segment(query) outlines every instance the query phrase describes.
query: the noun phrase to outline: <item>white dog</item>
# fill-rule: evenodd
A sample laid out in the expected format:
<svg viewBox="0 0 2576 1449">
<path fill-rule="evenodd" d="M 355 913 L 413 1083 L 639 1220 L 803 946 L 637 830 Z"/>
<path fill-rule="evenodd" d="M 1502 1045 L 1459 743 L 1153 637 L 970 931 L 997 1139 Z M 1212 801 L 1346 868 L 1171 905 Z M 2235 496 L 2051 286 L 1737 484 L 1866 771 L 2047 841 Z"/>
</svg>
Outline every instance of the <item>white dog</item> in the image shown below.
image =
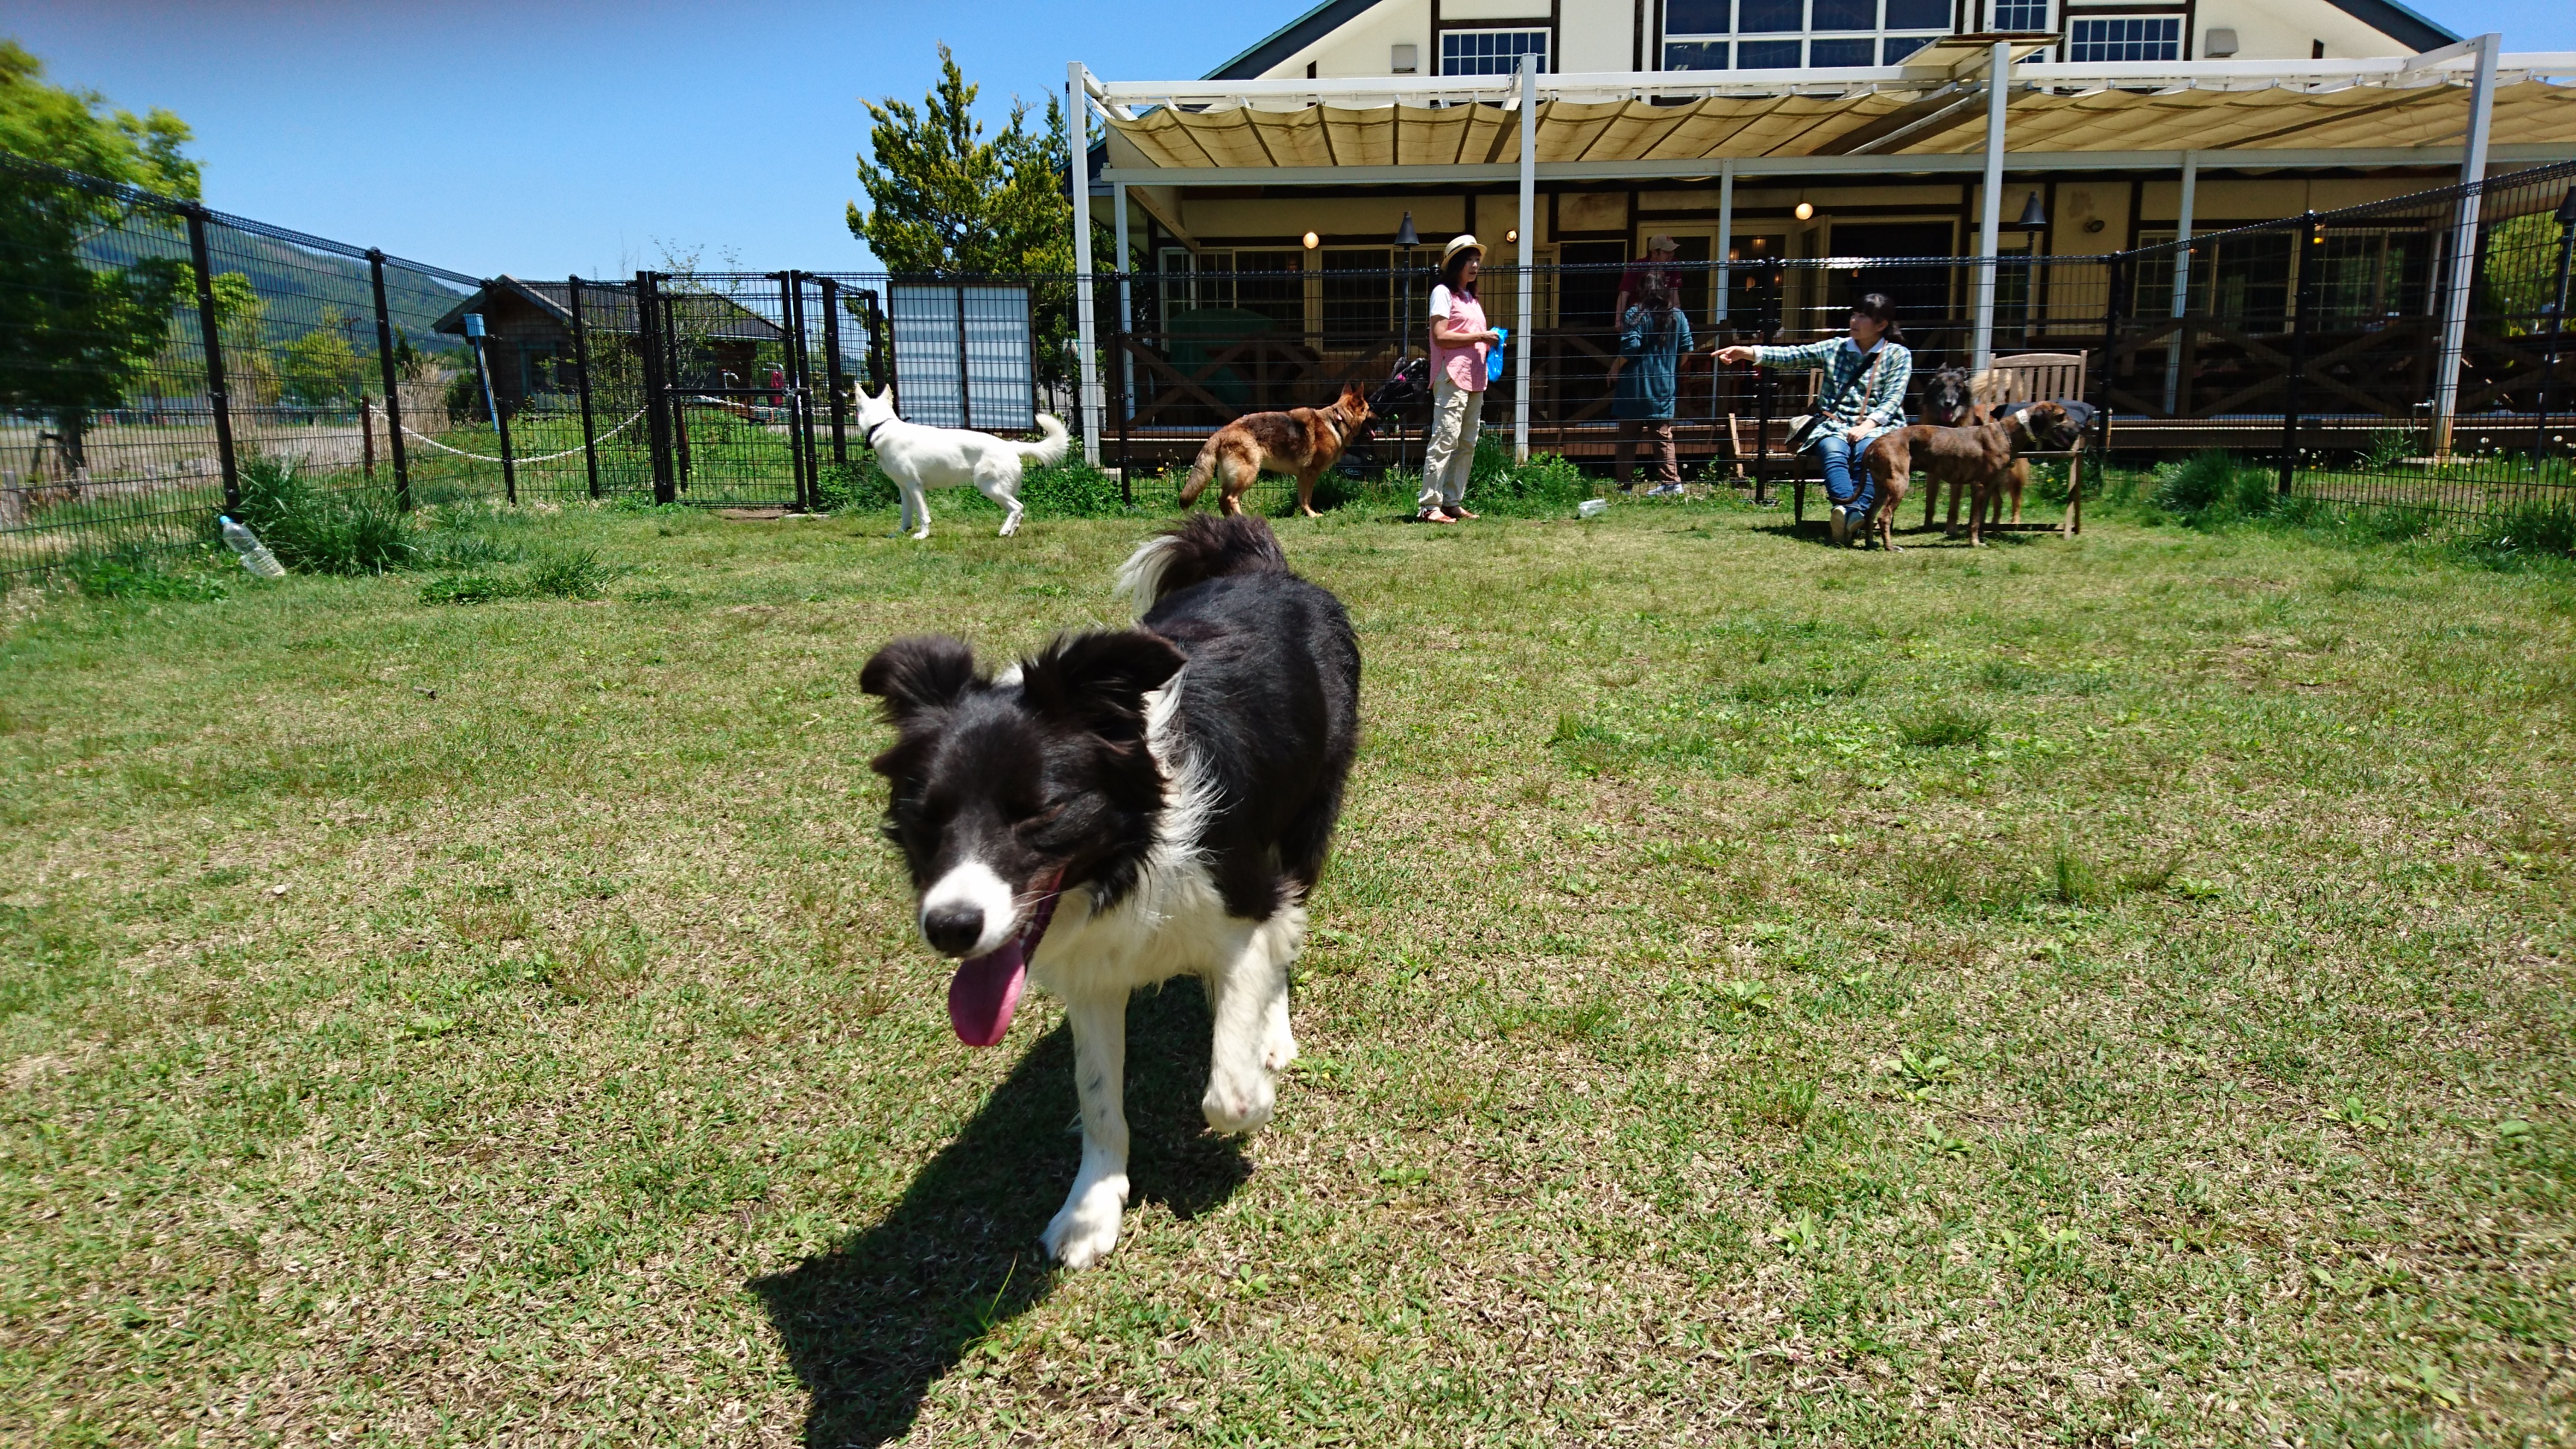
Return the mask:
<svg viewBox="0 0 2576 1449">
<path fill-rule="evenodd" d="M 1066 456 L 1070 434 L 1061 421 L 1050 414 L 1037 415 L 1041 441 L 1018 443 L 976 430 L 935 427 L 908 422 L 897 416 L 891 386 L 875 397 L 855 386 L 857 420 L 882 469 L 901 491 L 903 511 L 898 531 L 911 530 L 914 540 L 928 539 L 931 521 L 925 492 L 971 484 L 1007 511 L 999 536 L 1013 535 L 1025 512 L 1017 496 L 1026 464 L 1052 465 Z"/>
</svg>

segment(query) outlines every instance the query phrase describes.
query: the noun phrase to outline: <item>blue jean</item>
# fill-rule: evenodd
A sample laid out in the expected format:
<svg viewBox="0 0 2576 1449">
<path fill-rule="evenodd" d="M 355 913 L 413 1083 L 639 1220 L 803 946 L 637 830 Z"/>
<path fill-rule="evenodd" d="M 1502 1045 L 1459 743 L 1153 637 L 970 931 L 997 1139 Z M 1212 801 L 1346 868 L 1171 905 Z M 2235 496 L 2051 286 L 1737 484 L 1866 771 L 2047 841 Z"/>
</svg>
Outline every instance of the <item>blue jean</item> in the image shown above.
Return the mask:
<svg viewBox="0 0 2576 1449">
<path fill-rule="evenodd" d="M 1850 512 L 1856 509 L 1865 517 L 1874 500 L 1874 485 L 1860 458 L 1869 448 L 1869 443 L 1853 444 L 1842 430 L 1825 431 L 1821 429 L 1814 447 L 1821 463 L 1829 502 Z"/>
</svg>

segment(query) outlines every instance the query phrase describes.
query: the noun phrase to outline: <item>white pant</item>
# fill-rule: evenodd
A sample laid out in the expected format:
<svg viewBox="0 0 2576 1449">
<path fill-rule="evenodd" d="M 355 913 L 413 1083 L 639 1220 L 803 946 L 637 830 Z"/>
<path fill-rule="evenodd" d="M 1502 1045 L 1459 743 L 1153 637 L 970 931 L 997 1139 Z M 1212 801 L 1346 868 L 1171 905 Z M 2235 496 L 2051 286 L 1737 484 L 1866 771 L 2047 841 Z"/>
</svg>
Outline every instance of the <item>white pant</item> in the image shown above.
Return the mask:
<svg viewBox="0 0 2576 1449">
<path fill-rule="evenodd" d="M 1417 504 L 1421 508 L 1461 504 L 1469 482 L 1481 427 L 1481 405 L 1485 392 L 1462 389 L 1443 371 L 1434 377 L 1432 428 L 1424 456 L 1423 487 Z"/>
</svg>

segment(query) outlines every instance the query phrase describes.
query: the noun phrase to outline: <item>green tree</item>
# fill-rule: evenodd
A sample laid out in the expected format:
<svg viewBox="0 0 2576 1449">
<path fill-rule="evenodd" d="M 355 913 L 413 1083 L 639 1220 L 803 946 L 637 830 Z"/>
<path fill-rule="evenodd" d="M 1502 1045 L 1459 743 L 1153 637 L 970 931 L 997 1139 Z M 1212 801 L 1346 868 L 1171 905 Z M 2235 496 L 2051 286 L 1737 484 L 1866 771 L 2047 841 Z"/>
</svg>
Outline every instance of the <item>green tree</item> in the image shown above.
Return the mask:
<svg viewBox="0 0 2576 1449">
<path fill-rule="evenodd" d="M 279 369 L 284 395 L 306 406 L 325 407 L 347 402 L 359 390 L 360 360 L 345 336 L 345 318 L 336 308 L 325 307 L 320 326 L 286 344 Z"/>
<path fill-rule="evenodd" d="M 79 468 L 92 412 L 118 405 L 163 343 L 186 267 L 166 256 L 109 264 L 84 256 L 84 245 L 135 220 L 141 207 L 111 186 L 70 186 L 48 177 L 0 169 L 0 408 L 42 413 L 52 421 L 68 465 Z M 103 97 L 48 85 L 39 60 L 14 42 L 0 40 L 0 149 L 108 181 L 193 200 L 199 188 L 198 166 L 180 152 L 192 133 L 175 115 L 156 109 L 144 117 L 107 109 Z"/>
<path fill-rule="evenodd" d="M 1015 98 L 1007 128 L 989 141 L 970 111 L 981 89 L 965 81 L 948 46 L 939 46 L 942 75 L 919 109 L 891 97 L 868 105 L 872 156 L 859 156 L 856 171 L 871 208 L 848 203 L 846 224 L 892 272 L 992 273 L 1066 273 L 1072 266 L 1067 122 L 1060 103 L 1050 96 L 1041 130 L 1029 127 L 1030 106 Z"/>
</svg>

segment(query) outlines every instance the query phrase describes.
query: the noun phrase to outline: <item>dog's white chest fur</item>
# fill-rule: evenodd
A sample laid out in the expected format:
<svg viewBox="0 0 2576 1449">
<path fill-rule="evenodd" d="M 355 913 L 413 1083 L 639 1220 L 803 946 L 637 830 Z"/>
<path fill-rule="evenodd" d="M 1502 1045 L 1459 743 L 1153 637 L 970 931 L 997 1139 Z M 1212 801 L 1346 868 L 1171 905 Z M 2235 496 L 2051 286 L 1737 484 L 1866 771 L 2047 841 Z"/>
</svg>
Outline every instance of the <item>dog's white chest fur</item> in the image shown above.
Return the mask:
<svg viewBox="0 0 2576 1449">
<path fill-rule="evenodd" d="M 1181 675 L 1147 699 L 1147 742 L 1165 777 L 1165 800 L 1154 846 L 1134 888 L 1114 906 L 1098 910 L 1087 890 L 1067 891 L 1029 966 L 1039 985 L 1066 1001 L 1075 1039 L 1085 1141 L 1083 1163 L 1068 1198 L 1043 1236 L 1047 1247 L 1068 1266 L 1086 1267 L 1114 1247 L 1128 1186 L 1125 1170 L 1128 1134 L 1123 1112 L 1123 1035 L 1127 1000 L 1135 989 L 1189 973 L 1204 978 L 1215 1019 L 1211 1071 L 1201 1108 L 1212 1127 L 1225 1132 L 1246 1132 L 1267 1123 L 1275 1107 L 1275 1078 L 1297 1055 L 1288 1013 L 1289 970 L 1305 935 L 1306 911 L 1291 904 L 1258 923 L 1229 915 L 1198 845 L 1213 795 L 1175 729 Z"/>
</svg>

